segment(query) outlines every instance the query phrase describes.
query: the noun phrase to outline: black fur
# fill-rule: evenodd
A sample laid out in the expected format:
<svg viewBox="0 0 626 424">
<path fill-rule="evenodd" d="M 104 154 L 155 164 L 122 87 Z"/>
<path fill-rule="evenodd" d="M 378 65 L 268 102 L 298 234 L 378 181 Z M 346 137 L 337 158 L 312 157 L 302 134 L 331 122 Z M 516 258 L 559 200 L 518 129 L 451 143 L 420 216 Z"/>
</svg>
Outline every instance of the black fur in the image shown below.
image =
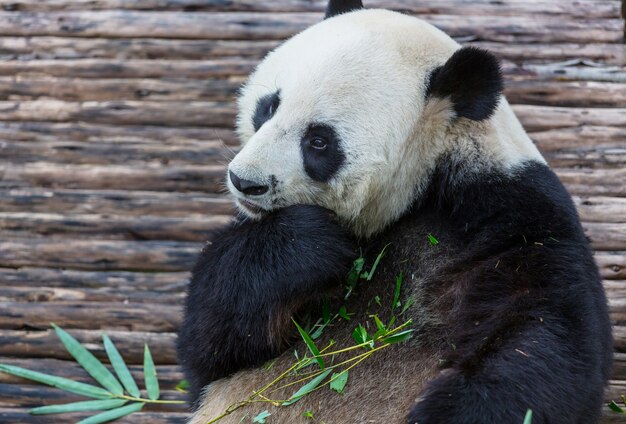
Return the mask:
<svg viewBox="0 0 626 424">
<path fill-rule="evenodd" d="M 334 285 L 343 282 L 356 253 L 347 234 L 335 221 L 332 213 L 322 207 L 295 205 L 269 214 L 260 221 L 246 221 L 234 223 L 213 235 L 212 242 L 202 251 L 192 275 L 185 307 L 185 314 L 179 335 L 177 347 L 179 360 L 189 382 L 192 402 L 196 403 L 203 387 L 212 381 L 225 377 L 243 368 L 258 366 L 277 355 L 284 348 L 283 327 L 292 328 L 291 315 L 303 303 L 309 302 Z"/>
<path fill-rule="evenodd" d="M 431 298 L 438 299 L 433 311 L 440 316 L 440 327 L 422 331 L 422 338 L 439 339 L 448 347 L 443 348 L 444 372 L 428 384 L 408 418 L 410 424 L 445 424 L 521 423 L 527 410 L 533 409 L 533 424 L 564 423 L 580 424 L 595 423 L 599 418 L 604 386 L 609 378 L 612 358 L 612 340 L 606 300 L 598 273 L 572 201 L 554 173 L 544 164 L 530 163 L 511 177 L 496 171 L 472 175 L 462 175 L 469 167 L 445 157 L 434 174 L 427 198 L 407 214 L 386 236 L 401 244 L 412 228 L 427 228 L 435 234 L 452 259 L 428 283 Z"/>
<path fill-rule="evenodd" d="M 280 90 L 262 97 L 257 101 L 257 105 L 253 117 L 253 127 L 257 132 L 263 124 L 273 117 L 280 104 Z"/>
<path fill-rule="evenodd" d="M 488 51 L 473 47 L 463 47 L 455 52 L 445 64 L 435 69 L 430 76 L 427 95 L 444 98 L 450 97 L 457 116 L 478 121 L 490 118 L 497 107 L 503 87 L 503 80 L 499 63 L 496 57 Z"/>
<path fill-rule="evenodd" d="M 327 6 L 325 15 L 325 19 L 341 14 L 349 12 L 355 10 L 362 9 L 363 5 L 361 0 L 330 0 Z"/>
<path fill-rule="evenodd" d="M 337 172 L 345 160 L 345 155 L 340 145 L 339 139 L 333 128 L 324 124 L 312 124 L 308 128 L 301 141 L 301 149 L 305 171 L 313 180 L 323 182 L 328 182 Z M 323 144 L 324 148 L 319 148 L 319 143 Z"/>
</svg>

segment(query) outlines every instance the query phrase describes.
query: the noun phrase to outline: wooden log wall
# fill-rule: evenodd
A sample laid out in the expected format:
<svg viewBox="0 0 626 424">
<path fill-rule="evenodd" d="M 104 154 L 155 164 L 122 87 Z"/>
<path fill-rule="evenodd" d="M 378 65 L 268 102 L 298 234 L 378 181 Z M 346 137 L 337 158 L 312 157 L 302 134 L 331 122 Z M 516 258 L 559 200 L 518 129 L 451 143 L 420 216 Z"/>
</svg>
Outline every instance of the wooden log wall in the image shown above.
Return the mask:
<svg viewBox="0 0 626 424">
<path fill-rule="evenodd" d="M 175 362 L 174 344 L 188 272 L 209 231 L 229 220 L 233 209 L 224 194 L 224 165 L 236 150 L 236 138 L 232 130 L 237 89 L 261 58 L 285 38 L 320 20 L 326 0 L 0 0 L 0 361 L 87 381 L 88 377 L 73 365 L 49 326 L 52 321 L 64 327 L 104 358 L 100 332 L 106 329 L 137 373 L 144 342 L 152 347 L 166 398 L 180 398 L 173 388 L 182 376 Z M 606 399 L 617 399 L 626 389 L 626 53 L 621 0 L 366 0 L 368 7 L 385 7 L 420 16 L 466 44 L 490 49 L 502 59 L 507 86 L 506 93 L 527 130 L 575 198 L 607 289 L 614 326 L 616 365 Z M 45 422 L 26 413 L 28 406 L 72 401 L 72 397 L 0 373 L 0 423 Z M 184 423 L 185 413 L 179 408 L 150 408 L 121 422 Z M 74 422 L 85 414 L 50 418 L 47 422 Z M 606 410 L 603 423 L 620 422 L 620 418 Z"/>
</svg>

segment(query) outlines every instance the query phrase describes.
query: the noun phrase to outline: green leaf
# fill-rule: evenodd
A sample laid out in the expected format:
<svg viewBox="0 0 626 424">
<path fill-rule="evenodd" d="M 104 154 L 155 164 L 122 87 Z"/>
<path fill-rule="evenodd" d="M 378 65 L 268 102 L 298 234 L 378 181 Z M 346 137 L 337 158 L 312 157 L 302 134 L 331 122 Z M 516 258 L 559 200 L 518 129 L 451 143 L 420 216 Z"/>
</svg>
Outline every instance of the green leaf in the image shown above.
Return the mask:
<svg viewBox="0 0 626 424">
<path fill-rule="evenodd" d="M 362 344 L 370 341 L 369 346 L 371 348 L 373 348 L 373 342 L 366 329 L 360 323 L 359 326 L 355 328 L 355 329 L 352 334 L 353 338 L 357 343 L 358 344 Z"/>
<path fill-rule="evenodd" d="M 268 417 L 272 415 L 269 411 L 265 410 L 254 417 L 252 422 L 254 423 L 265 424 Z"/>
<path fill-rule="evenodd" d="M 297 391 L 286 401 L 282 403 L 282 406 L 287 406 L 292 404 L 296 402 L 319 386 L 322 381 L 332 372 L 332 369 L 328 369 L 319 375 L 311 380 Z"/>
<path fill-rule="evenodd" d="M 433 235 L 429 233 L 427 236 L 429 243 L 434 246 L 440 243 L 439 242 Z"/>
<path fill-rule="evenodd" d="M 323 359 L 320 355 L 320 351 L 319 350 L 310 336 L 306 331 L 299 326 L 295 320 L 293 321 L 303 339 L 308 347 L 310 351 L 317 358 L 315 358 L 321 369 L 324 370 L 326 367 Z"/>
<path fill-rule="evenodd" d="M 347 370 L 340 373 L 332 373 L 330 384 L 330 388 L 338 393 L 342 393 L 348 380 L 349 374 Z"/>
<path fill-rule="evenodd" d="M 66 378 L 54 376 L 30 370 L 15 366 L 0 364 L 0 371 L 13 375 L 55 387 L 73 393 L 98 399 L 109 399 L 114 395 L 102 388 L 88 384 L 77 382 Z"/>
<path fill-rule="evenodd" d="M 394 298 L 392 306 L 392 313 L 395 309 L 395 308 L 399 306 L 399 301 L 403 276 L 402 272 L 400 272 L 396 279 L 396 283 L 395 287 Z"/>
<path fill-rule="evenodd" d="M 400 315 L 404 314 L 415 302 L 415 301 L 414 297 L 410 296 L 409 296 L 406 301 L 400 313 Z"/>
<path fill-rule="evenodd" d="M 411 338 L 414 330 L 413 329 L 409 329 L 391 335 L 387 337 L 381 339 L 381 342 L 389 344 L 391 344 L 403 342 Z"/>
<path fill-rule="evenodd" d="M 382 306 L 381 300 L 380 296 L 376 295 L 374 298 L 375 302 L 380 306 Z"/>
<path fill-rule="evenodd" d="M 608 405 L 608 406 L 612 411 L 623 414 L 626 414 L 626 411 L 618 405 L 615 401 L 611 401 Z"/>
<path fill-rule="evenodd" d="M 146 344 L 144 347 L 144 376 L 147 393 L 150 400 L 157 400 L 160 395 L 159 385 L 154 364 L 148 345 Z"/>
<path fill-rule="evenodd" d="M 68 351 L 74 358 L 87 372 L 91 376 L 110 392 L 116 395 L 123 395 L 123 389 L 121 385 L 110 371 L 90 352 L 84 347 L 72 336 L 64 330 L 54 324 L 51 324 L 57 335 Z"/>
<path fill-rule="evenodd" d="M 345 306 L 341 306 L 338 312 L 338 315 L 344 319 L 346 320 L 350 320 L 350 317 Z"/>
<path fill-rule="evenodd" d="M 384 246 L 380 253 L 378 255 L 372 267 L 367 275 L 367 281 L 369 281 L 372 279 L 376 269 L 380 261 L 384 255 L 389 244 L 385 245 L 387 246 Z"/>
<path fill-rule="evenodd" d="M 525 416 L 523 423 L 524 424 L 531 424 L 532 422 L 532 410 L 530 409 L 528 409 Z"/>
<path fill-rule="evenodd" d="M 190 386 L 188 380 L 184 379 L 178 383 L 175 387 L 176 390 L 182 392 L 187 392 Z M 273 364 L 275 360 L 271 360 L 273 361 L 268 361 L 265 365 L 264 363 L 264 368 L 265 370 L 269 370 Z"/>
<path fill-rule="evenodd" d="M 377 315 L 372 315 L 373 319 L 374 319 L 378 330 L 386 330 L 385 326 L 382 322 Z"/>
<path fill-rule="evenodd" d="M 128 402 L 126 399 L 105 399 L 107 400 L 84 401 L 65 404 L 45 406 L 34 408 L 29 410 L 29 414 L 38 415 L 53 414 L 74 412 L 83 411 L 102 410 L 106 410 L 123 406 L 124 404 Z"/>
<path fill-rule="evenodd" d="M 141 395 L 137 385 L 127 366 L 119 352 L 107 334 L 103 334 L 103 343 L 110 362 L 123 386 L 130 395 L 134 397 L 140 397 Z"/>
<path fill-rule="evenodd" d="M 314 419 L 314 416 L 312 411 L 310 410 L 308 410 L 303 413 L 303 417 L 307 418 L 308 419 Z"/>
<path fill-rule="evenodd" d="M 141 402 L 137 402 L 118 408 L 107 411 L 93 416 L 80 421 L 76 424 L 98 424 L 103 423 L 117 419 L 138 411 L 141 410 L 144 405 L 145 404 Z"/>
</svg>

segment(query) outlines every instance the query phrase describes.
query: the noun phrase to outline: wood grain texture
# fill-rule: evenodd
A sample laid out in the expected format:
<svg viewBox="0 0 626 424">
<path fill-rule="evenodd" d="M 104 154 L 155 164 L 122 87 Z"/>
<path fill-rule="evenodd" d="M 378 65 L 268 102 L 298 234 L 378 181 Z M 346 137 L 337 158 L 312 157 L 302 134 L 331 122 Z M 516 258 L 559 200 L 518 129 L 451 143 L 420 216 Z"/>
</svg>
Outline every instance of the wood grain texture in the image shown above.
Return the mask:
<svg viewBox="0 0 626 424">
<path fill-rule="evenodd" d="M 233 129 L 236 92 L 259 61 L 290 35 L 321 19 L 326 0 L 0 0 L 0 335 L 0 361 L 90 382 L 90 378 L 74 364 L 48 324 L 52 320 L 65 327 L 100 358 L 106 360 L 101 338 L 103 329 L 111 336 L 138 378 L 145 343 L 150 345 L 166 396 L 181 396 L 171 390 L 181 377 L 175 360 L 175 336 L 190 269 L 212 229 L 230 220 L 235 209 L 224 192 L 225 162 L 236 153 L 239 142 Z M 462 44 L 488 49 L 501 58 L 507 96 L 529 134 L 573 196 L 607 291 L 615 337 L 615 368 L 605 399 L 618 399 L 626 390 L 626 53 L 620 0 L 422 0 L 368 0 L 365 6 L 389 8 L 420 17 L 449 33 Z M 28 415 L 28 406 L 74 400 L 65 394 L 0 373 L 0 423 L 40 423 L 42 418 Z M 122 423 L 183 423 L 188 414 L 177 408 L 152 408 L 118 421 Z M 46 417 L 46 422 L 76 422 L 89 413 Z M 622 422 L 621 417 L 603 409 L 602 424 Z"/>
</svg>

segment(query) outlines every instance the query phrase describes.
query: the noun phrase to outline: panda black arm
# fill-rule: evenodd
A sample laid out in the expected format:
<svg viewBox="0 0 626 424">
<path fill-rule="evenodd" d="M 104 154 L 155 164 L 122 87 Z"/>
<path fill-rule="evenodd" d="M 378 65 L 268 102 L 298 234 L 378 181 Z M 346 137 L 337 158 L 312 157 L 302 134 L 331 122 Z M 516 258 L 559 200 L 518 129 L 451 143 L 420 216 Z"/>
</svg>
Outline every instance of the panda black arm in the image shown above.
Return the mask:
<svg viewBox="0 0 626 424">
<path fill-rule="evenodd" d="M 248 220 L 231 224 L 212 236 L 213 242 L 202 251 L 192 275 L 185 307 L 185 313 L 178 340 L 178 356 L 190 386 L 191 399 L 196 402 L 202 388 L 212 381 L 229 375 L 242 368 L 257 366 L 277 355 L 285 346 L 291 331 L 290 317 L 295 311 L 344 279 L 355 256 L 350 237 L 335 221 L 332 212 L 317 206 L 296 205 L 276 211 L 257 221 Z"/>
</svg>

